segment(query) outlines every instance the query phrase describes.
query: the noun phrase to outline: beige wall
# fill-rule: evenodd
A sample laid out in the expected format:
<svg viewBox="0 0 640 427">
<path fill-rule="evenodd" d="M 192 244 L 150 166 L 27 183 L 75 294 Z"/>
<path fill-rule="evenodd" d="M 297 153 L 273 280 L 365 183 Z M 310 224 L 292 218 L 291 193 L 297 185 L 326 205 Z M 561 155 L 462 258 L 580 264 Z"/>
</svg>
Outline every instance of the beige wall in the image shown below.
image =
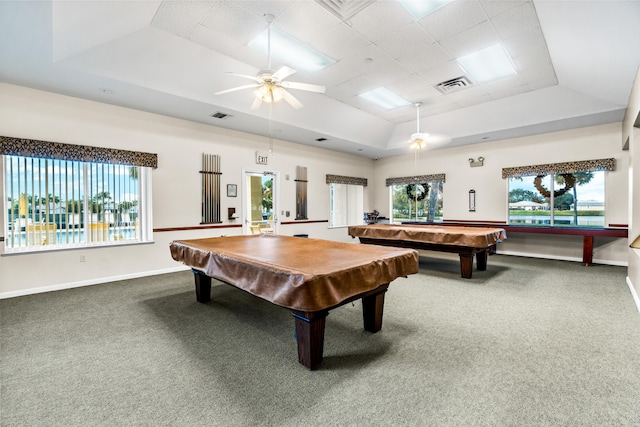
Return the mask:
<svg viewBox="0 0 640 427">
<path fill-rule="evenodd" d="M 223 194 L 227 183 L 237 184 L 240 193 L 242 169 L 261 169 L 279 172 L 280 179 L 280 210 L 291 211 L 291 220 L 295 215 L 295 168 L 299 165 L 308 168 L 308 215 L 310 220 L 327 220 L 329 212 L 328 187 L 324 180 L 326 173 L 369 178 L 369 186 L 365 188 L 365 211 L 377 210 L 388 216 L 388 191 L 385 178 L 426 173 L 446 173 L 444 217 L 453 220 L 506 220 L 507 184 L 501 177 L 502 167 L 597 158 L 616 157 L 618 169 L 607 176 L 607 223 L 628 223 L 628 152 L 620 149 L 621 131 L 619 123 L 531 137 L 486 143 L 465 147 L 422 152 L 418 166 L 414 168 L 414 157 L 409 155 L 376 161 L 278 140 L 274 142 L 274 154 L 265 168 L 255 164 L 255 150 L 266 151 L 269 145 L 266 138 L 172 118 L 0 83 L 0 135 L 152 152 L 158 153 L 159 167 L 153 171 L 153 228 L 188 227 L 198 226 L 200 221 L 200 161 L 202 153 L 221 155 Z M 154 233 L 154 243 L 121 247 L 72 250 L 0 257 L 0 297 L 82 285 L 172 271 L 182 267 L 170 258 L 168 247 L 171 240 L 241 233 L 237 227 L 217 230 L 179 231 Z M 561 242 L 530 234 L 526 238 L 511 236 L 501 250 L 524 255 L 581 258 L 581 244 L 565 237 Z M 306 233 L 313 237 L 352 242 L 344 228 L 329 229 L 327 223 L 280 225 L 280 234 Z M 594 260 L 612 263 L 626 263 L 628 253 L 624 239 L 596 239 Z M 241 214 L 240 194 L 237 198 L 222 197 L 221 205 L 223 214 L 232 206 Z M 477 190 L 477 212 L 469 213 L 467 207 L 467 195 L 470 188 Z M 470 169 L 467 158 L 485 157 L 485 167 Z M 85 255 L 86 262 L 80 263 L 80 255 Z"/>
</svg>

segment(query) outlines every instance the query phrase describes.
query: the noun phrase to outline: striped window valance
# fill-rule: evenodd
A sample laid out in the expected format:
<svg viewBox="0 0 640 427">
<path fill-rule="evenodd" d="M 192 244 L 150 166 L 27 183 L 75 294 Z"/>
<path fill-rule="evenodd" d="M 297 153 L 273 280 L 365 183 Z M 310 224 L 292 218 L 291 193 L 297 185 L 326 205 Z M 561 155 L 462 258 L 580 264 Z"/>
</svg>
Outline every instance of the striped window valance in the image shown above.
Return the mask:
<svg viewBox="0 0 640 427">
<path fill-rule="evenodd" d="M 506 168 L 502 168 L 502 178 L 509 178 L 525 176 L 542 176 L 552 174 L 565 174 L 579 172 L 606 171 L 615 171 L 615 158 L 608 159 L 603 159 L 578 161 L 537 165 Z"/>
<path fill-rule="evenodd" d="M 16 155 L 30 157 L 64 160 L 114 164 L 157 168 L 157 154 L 117 149 L 69 144 L 37 140 L 16 138 L 0 136 L 0 154 L 5 155 Z"/>
<path fill-rule="evenodd" d="M 386 178 L 386 186 L 399 185 L 434 182 L 445 182 L 445 174 L 444 173 L 440 174 L 435 174 L 405 177 L 391 178 Z"/>
<path fill-rule="evenodd" d="M 333 183 L 367 186 L 369 181 L 365 178 L 354 177 L 326 174 L 326 183 L 329 184 Z"/>
</svg>

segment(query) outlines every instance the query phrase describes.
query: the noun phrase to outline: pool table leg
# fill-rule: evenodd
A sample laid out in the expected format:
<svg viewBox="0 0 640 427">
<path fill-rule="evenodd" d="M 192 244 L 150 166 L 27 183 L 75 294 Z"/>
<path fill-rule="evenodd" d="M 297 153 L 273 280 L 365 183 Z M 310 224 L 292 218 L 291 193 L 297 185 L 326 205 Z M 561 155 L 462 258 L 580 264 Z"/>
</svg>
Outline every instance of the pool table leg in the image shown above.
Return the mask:
<svg viewBox="0 0 640 427">
<path fill-rule="evenodd" d="M 487 262 L 489 251 L 489 249 L 485 250 L 482 250 L 476 253 L 476 257 L 477 269 L 479 271 L 486 271 L 487 266 Z"/>
<path fill-rule="evenodd" d="M 197 301 L 201 303 L 206 303 L 210 301 L 211 289 L 211 278 L 202 272 L 192 269 L 193 274 L 194 274 L 196 295 Z"/>
<path fill-rule="evenodd" d="M 387 289 L 386 288 L 378 293 L 363 297 L 362 302 L 364 326 L 365 330 L 375 333 L 381 330 L 382 324 L 384 300 Z"/>
<path fill-rule="evenodd" d="M 298 355 L 299 362 L 310 370 L 315 370 L 319 368 L 322 361 L 325 325 L 325 321 L 328 311 L 312 312 L 294 312 L 294 313 Z"/>
<path fill-rule="evenodd" d="M 470 279 L 472 276 L 473 263 L 473 259 L 474 253 L 459 253 L 460 261 L 461 277 L 464 278 Z M 486 265 L 486 258 L 485 263 Z"/>
</svg>

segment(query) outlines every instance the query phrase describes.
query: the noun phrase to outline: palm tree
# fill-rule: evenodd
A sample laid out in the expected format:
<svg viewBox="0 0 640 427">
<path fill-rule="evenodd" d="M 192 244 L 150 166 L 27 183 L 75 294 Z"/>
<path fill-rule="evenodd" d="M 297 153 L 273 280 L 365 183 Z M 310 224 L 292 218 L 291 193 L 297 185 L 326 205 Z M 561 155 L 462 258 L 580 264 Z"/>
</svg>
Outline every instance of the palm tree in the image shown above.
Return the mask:
<svg viewBox="0 0 640 427">
<path fill-rule="evenodd" d="M 102 191 L 104 192 L 99 192 L 94 195 L 91 200 L 90 203 L 91 212 L 101 214 L 104 212 L 105 204 L 112 198 L 109 192 Z"/>
<path fill-rule="evenodd" d="M 137 180 L 139 175 L 138 167 L 136 166 L 132 166 L 129 170 L 129 175 L 131 179 Z"/>
<path fill-rule="evenodd" d="M 575 172 L 572 174 L 575 179 L 575 184 L 573 187 L 573 213 L 574 218 L 573 222 L 577 227 L 578 223 L 578 209 L 577 186 L 587 184 L 592 180 L 594 176 L 593 172 Z M 564 182 L 564 178 L 560 175 L 556 174 L 555 177 L 556 183 L 560 184 Z"/>
<path fill-rule="evenodd" d="M 272 208 L 273 204 L 273 192 L 272 190 L 273 180 L 268 180 L 263 183 L 262 192 L 262 205 L 264 209 L 268 212 L 270 212 Z"/>
</svg>

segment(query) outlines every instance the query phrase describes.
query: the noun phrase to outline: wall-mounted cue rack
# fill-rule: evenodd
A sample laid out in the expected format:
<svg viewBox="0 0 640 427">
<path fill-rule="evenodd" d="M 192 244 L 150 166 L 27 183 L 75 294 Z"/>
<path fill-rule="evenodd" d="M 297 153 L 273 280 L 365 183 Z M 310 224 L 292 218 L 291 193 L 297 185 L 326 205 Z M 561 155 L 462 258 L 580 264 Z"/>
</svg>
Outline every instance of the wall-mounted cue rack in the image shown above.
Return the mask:
<svg viewBox="0 0 640 427">
<path fill-rule="evenodd" d="M 307 214 L 307 168 L 302 166 L 296 166 L 296 180 L 295 178 L 296 185 L 296 220 L 308 219 Z"/>
<path fill-rule="evenodd" d="M 201 224 L 210 224 L 221 223 L 220 206 L 220 174 L 220 155 L 202 154 L 202 169 L 200 173 L 202 177 L 202 219 Z"/>
</svg>

